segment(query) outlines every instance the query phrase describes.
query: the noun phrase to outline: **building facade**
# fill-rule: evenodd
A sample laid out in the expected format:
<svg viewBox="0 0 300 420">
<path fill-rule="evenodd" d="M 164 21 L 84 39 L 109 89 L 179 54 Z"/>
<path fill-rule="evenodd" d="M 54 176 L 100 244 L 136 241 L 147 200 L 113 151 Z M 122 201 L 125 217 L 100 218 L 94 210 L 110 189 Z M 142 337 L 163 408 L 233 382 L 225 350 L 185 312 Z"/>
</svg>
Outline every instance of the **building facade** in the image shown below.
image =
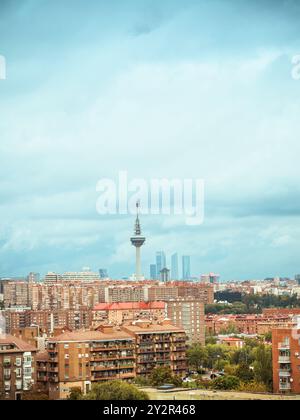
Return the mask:
<svg viewBox="0 0 300 420">
<path fill-rule="evenodd" d="M 274 329 L 272 333 L 273 370 L 273 387 L 275 393 L 291 393 L 300 394 L 300 331 L 299 327 Z"/>
<path fill-rule="evenodd" d="M 22 399 L 22 395 L 24 391 L 28 391 L 36 387 L 36 362 L 35 360 L 37 349 L 22 340 L 11 335 L 0 335 L 0 399 L 17 400 Z"/>
</svg>

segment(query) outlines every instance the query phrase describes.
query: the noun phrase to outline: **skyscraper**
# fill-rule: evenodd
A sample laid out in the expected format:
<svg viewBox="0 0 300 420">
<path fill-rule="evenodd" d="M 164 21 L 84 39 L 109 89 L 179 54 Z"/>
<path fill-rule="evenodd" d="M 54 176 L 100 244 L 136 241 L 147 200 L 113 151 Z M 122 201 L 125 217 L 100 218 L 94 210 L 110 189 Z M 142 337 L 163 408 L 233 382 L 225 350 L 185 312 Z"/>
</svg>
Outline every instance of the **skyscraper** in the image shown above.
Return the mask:
<svg viewBox="0 0 300 420">
<path fill-rule="evenodd" d="M 171 260 L 171 279 L 174 280 L 178 280 L 178 254 L 176 253 L 172 255 Z"/>
<path fill-rule="evenodd" d="M 156 280 L 157 278 L 156 264 L 151 264 L 150 267 L 150 279 L 152 280 Z"/>
<path fill-rule="evenodd" d="M 160 251 L 156 253 L 156 268 L 157 278 L 160 279 L 161 279 L 160 272 L 161 274 L 162 269 L 166 268 L 166 256 L 164 252 L 162 251 Z"/>
<path fill-rule="evenodd" d="M 131 237 L 131 242 L 134 247 L 135 245 L 136 251 L 136 266 L 135 279 L 140 281 L 141 277 L 141 263 L 140 250 L 142 246 L 145 242 L 146 238 L 142 236 L 141 228 L 139 218 L 139 205 L 138 201 L 136 205 L 137 209 L 137 215 L 135 224 L 134 235 L 135 236 Z"/>
<path fill-rule="evenodd" d="M 99 274 L 101 279 L 105 279 L 108 278 L 108 273 L 107 269 L 102 269 L 104 268 L 100 269 L 99 270 Z"/>
<path fill-rule="evenodd" d="M 182 259 L 182 279 L 185 280 L 189 280 L 191 277 L 190 260 L 190 256 L 183 256 Z"/>
</svg>

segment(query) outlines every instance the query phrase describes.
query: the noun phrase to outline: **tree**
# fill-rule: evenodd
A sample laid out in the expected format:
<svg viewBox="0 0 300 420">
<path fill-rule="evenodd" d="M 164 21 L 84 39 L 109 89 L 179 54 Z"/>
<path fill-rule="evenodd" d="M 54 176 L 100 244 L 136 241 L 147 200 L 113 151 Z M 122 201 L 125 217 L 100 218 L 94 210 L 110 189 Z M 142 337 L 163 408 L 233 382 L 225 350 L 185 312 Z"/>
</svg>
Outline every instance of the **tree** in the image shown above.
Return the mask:
<svg viewBox="0 0 300 420">
<path fill-rule="evenodd" d="M 243 364 L 251 365 L 253 363 L 254 359 L 252 349 L 252 347 L 246 345 L 243 348 L 234 350 L 230 357 L 231 361 L 231 363 L 238 365 Z M 257 347 L 257 342 L 256 345 Z"/>
<path fill-rule="evenodd" d="M 107 382 L 96 384 L 93 386 L 91 391 L 85 396 L 81 399 L 88 400 L 97 400 L 102 401 L 117 400 L 121 401 L 122 400 L 134 401 L 141 400 L 149 400 L 149 396 L 144 392 L 140 390 L 135 386 L 131 384 L 125 382 L 119 381 L 113 381 L 111 382 Z"/>
<path fill-rule="evenodd" d="M 235 376 L 222 376 L 217 378 L 212 381 L 211 386 L 212 389 L 225 390 L 234 390 L 239 388 L 240 386 L 240 379 Z"/>
<path fill-rule="evenodd" d="M 211 345 L 211 344 L 206 346 L 206 347 L 208 354 L 208 361 L 207 366 L 210 368 L 214 368 L 216 364 L 220 365 L 220 362 L 223 361 L 227 363 L 229 359 L 230 350 L 229 347 L 222 345 Z"/>
<path fill-rule="evenodd" d="M 272 381 L 273 377 L 272 368 L 272 350 L 270 346 L 266 346 L 261 343 L 254 351 L 255 361 L 253 365 L 254 369 L 255 380 L 262 383 L 266 385 L 269 390 L 272 390 Z"/>
<path fill-rule="evenodd" d="M 82 391 L 80 387 L 73 387 L 75 388 L 71 388 L 70 394 L 69 396 L 69 400 L 78 400 L 82 399 L 83 395 Z"/>
<path fill-rule="evenodd" d="M 164 366 L 160 367 L 156 367 L 152 372 L 150 376 L 150 381 L 153 386 L 160 386 L 167 383 L 173 384 L 177 386 L 179 386 L 181 381 L 181 379 L 174 375 L 170 367 Z"/>
<path fill-rule="evenodd" d="M 208 358 L 208 354 L 207 349 L 200 344 L 196 343 L 197 344 L 193 344 L 188 350 L 187 353 L 188 363 L 190 367 L 198 371 L 203 367 L 207 367 Z"/>
<path fill-rule="evenodd" d="M 237 368 L 235 372 L 235 375 L 243 382 L 249 382 L 254 380 L 254 374 L 252 370 L 250 369 L 249 365 L 245 363 L 241 363 Z"/>
<path fill-rule="evenodd" d="M 36 400 L 49 400 L 49 396 L 45 392 L 37 391 L 33 389 L 29 390 L 22 393 L 22 400 L 27 400 L 31 401 Z"/>
</svg>

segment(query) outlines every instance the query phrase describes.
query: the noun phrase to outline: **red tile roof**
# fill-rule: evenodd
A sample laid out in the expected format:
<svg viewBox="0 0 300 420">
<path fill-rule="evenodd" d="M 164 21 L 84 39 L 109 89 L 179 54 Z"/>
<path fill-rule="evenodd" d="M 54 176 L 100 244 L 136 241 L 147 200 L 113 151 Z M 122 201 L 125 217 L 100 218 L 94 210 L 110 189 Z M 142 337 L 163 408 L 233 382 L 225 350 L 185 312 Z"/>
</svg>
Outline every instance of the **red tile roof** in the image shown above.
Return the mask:
<svg viewBox="0 0 300 420">
<path fill-rule="evenodd" d="M 12 335 L 6 334 L 0 334 L 0 345 L 11 345 L 15 348 L 8 350 L 1 350 L 0 348 L 0 353 L 5 353 L 24 352 L 32 352 L 37 351 L 37 349 L 31 345 L 20 339 Z"/>
<path fill-rule="evenodd" d="M 165 309 L 165 303 L 161 301 L 155 301 L 153 302 L 131 302 L 109 303 L 101 303 L 95 306 L 93 310 L 99 311 L 120 310 L 142 310 L 161 309 Z"/>
</svg>

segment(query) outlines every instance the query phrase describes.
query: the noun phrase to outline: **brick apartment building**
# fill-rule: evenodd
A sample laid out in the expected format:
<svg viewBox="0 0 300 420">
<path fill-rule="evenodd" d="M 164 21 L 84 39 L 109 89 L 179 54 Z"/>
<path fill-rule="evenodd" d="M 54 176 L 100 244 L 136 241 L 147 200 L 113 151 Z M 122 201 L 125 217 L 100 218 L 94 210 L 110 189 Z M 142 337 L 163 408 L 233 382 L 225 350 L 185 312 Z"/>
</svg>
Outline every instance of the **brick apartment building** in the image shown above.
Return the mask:
<svg viewBox="0 0 300 420">
<path fill-rule="evenodd" d="M 268 315 L 270 316 L 262 315 L 233 315 L 228 314 L 224 315 L 205 315 L 205 322 L 206 330 L 209 334 L 216 335 L 220 334 L 230 327 L 234 327 L 238 333 L 253 335 L 257 334 L 259 335 L 271 332 L 273 328 L 288 327 L 293 324 L 293 315 Z"/>
<path fill-rule="evenodd" d="M 50 399 L 64 399 L 68 397 L 71 388 L 78 387 L 84 392 L 89 392 L 93 383 L 118 379 L 130 381 L 138 375 L 148 376 L 155 366 L 170 366 L 174 373 L 183 375 L 186 370 L 186 337 L 183 330 L 168 324 L 153 324 L 149 321 L 138 321 L 133 325 L 128 325 L 122 328 L 102 325 L 97 331 L 82 331 L 65 333 L 49 340 L 46 352 L 39 353 L 37 357 L 37 373 L 38 389 L 48 391 Z"/>
<path fill-rule="evenodd" d="M 93 317 L 93 311 L 88 309 L 81 308 L 77 310 L 44 310 L 34 311 L 30 309 L 16 310 L 6 310 L 2 312 L 6 323 L 6 332 L 11 333 L 16 330 L 32 326 L 39 326 L 41 330 L 45 331 L 46 333 L 50 333 L 54 328 L 58 327 L 62 328 L 64 327 L 73 330 L 88 328 L 92 325 Z"/>
<path fill-rule="evenodd" d="M 16 337 L 9 335 L 0 335 L 0 399 L 17 400 L 22 398 L 23 391 L 27 391 L 36 386 L 36 365 L 35 360 L 37 349 Z"/>
<path fill-rule="evenodd" d="M 173 325 L 183 328 L 188 338 L 189 343 L 200 343 L 205 346 L 205 326 L 204 303 L 198 300 L 190 298 L 171 300 L 167 302 L 167 315 Z"/>
<path fill-rule="evenodd" d="M 82 308 L 92 309 L 96 304 L 101 303 L 137 302 L 158 301 L 167 301 L 171 299 L 182 298 L 194 298 L 207 303 L 213 303 L 214 299 L 214 292 L 213 285 L 207 284 L 183 282 L 171 282 L 163 284 L 156 281 L 134 282 L 99 282 L 89 283 L 77 281 L 63 281 L 46 283 L 22 282 L 9 281 L 3 284 L 4 302 L 6 308 L 27 307 L 35 311 L 44 310 L 78 310 Z"/>
<path fill-rule="evenodd" d="M 93 313 L 93 322 L 96 326 L 98 323 L 105 322 L 117 326 L 123 325 L 125 323 L 131 322 L 135 320 L 142 319 L 152 320 L 157 322 L 162 321 L 166 318 L 166 302 L 130 302 L 108 303 L 101 303 L 95 306 Z"/>
<path fill-rule="evenodd" d="M 273 364 L 273 389 L 275 393 L 291 393 L 300 394 L 300 331 L 299 327 L 274 329 L 272 332 L 272 342 Z"/>
<path fill-rule="evenodd" d="M 184 375 L 187 369 L 187 363 L 186 354 L 187 344 L 186 346 L 187 337 L 183 329 L 172 325 L 167 320 L 160 324 L 154 324 L 144 321 L 138 321 L 132 325 L 124 327 L 124 330 L 130 333 L 136 339 L 136 371 L 137 375 L 148 376 L 156 366 L 169 366 L 174 374 L 182 376 Z"/>
</svg>

